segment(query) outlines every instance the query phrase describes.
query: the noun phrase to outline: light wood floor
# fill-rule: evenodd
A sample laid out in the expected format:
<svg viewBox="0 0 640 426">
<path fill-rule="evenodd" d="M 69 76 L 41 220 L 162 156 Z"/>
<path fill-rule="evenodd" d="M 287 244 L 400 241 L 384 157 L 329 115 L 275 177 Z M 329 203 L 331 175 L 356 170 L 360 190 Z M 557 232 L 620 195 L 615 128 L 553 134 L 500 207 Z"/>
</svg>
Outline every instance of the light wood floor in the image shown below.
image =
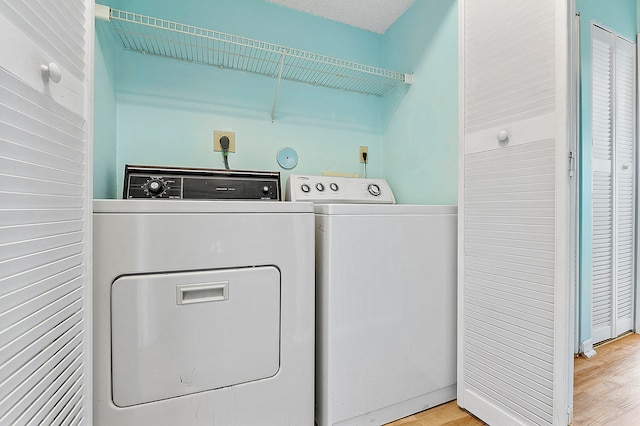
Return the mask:
<svg viewBox="0 0 640 426">
<path fill-rule="evenodd" d="M 635 426 L 640 425 L 640 334 L 632 334 L 597 347 L 595 356 L 590 359 L 577 358 L 574 363 L 574 425 L 579 426 Z M 485 424 L 457 406 L 456 400 L 388 424 L 390 426 L 468 426 Z"/>
</svg>

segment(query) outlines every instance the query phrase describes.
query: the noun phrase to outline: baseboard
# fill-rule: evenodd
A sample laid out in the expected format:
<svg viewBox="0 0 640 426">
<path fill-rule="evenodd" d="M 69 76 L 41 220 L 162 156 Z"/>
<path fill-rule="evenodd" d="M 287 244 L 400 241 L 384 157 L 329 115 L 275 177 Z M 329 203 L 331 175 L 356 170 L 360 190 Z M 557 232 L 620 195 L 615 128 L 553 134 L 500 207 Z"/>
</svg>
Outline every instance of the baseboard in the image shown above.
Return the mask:
<svg viewBox="0 0 640 426">
<path fill-rule="evenodd" d="M 596 355 L 596 351 L 593 348 L 592 338 L 588 338 L 580 343 L 579 346 L 579 354 L 585 356 L 586 358 L 590 358 Z"/>
</svg>

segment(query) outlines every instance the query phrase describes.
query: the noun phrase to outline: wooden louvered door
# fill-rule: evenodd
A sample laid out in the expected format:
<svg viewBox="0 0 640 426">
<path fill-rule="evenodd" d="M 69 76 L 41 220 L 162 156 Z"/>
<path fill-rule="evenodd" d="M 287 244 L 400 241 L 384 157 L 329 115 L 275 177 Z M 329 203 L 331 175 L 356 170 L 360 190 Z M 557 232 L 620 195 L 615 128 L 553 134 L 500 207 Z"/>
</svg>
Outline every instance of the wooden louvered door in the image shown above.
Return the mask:
<svg viewBox="0 0 640 426">
<path fill-rule="evenodd" d="M 569 116 L 569 32 L 570 2 L 555 0 L 518 1 L 508 0 L 464 0 L 459 3 L 460 41 L 460 169 L 459 215 L 458 404 L 489 424 L 496 425 L 567 425 L 570 418 L 572 395 L 572 345 L 569 266 Z"/>
<path fill-rule="evenodd" d="M 0 0 L 0 425 L 70 425 L 91 423 L 89 322 L 87 309 L 90 305 L 87 251 L 90 246 L 90 215 L 89 144 L 91 37 L 91 2 L 84 0 Z M 49 68 L 48 74 L 41 69 L 42 64 Z"/>
<path fill-rule="evenodd" d="M 592 56 L 592 201 L 592 342 L 596 343 L 615 337 L 633 328 L 635 302 L 634 273 L 635 246 L 634 242 L 635 222 L 635 79 L 636 69 L 635 44 L 597 25 L 591 24 Z"/>
</svg>

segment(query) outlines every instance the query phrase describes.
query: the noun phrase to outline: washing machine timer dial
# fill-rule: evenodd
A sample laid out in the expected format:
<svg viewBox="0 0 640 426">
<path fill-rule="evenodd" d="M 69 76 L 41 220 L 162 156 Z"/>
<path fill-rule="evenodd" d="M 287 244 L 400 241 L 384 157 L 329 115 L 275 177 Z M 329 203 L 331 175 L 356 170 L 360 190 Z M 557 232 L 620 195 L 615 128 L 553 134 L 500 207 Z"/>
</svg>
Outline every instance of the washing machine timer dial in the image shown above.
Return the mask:
<svg viewBox="0 0 640 426">
<path fill-rule="evenodd" d="M 147 194 L 153 197 L 160 196 L 165 193 L 168 187 L 167 183 L 161 178 L 150 178 L 143 186 L 143 188 Z"/>
</svg>

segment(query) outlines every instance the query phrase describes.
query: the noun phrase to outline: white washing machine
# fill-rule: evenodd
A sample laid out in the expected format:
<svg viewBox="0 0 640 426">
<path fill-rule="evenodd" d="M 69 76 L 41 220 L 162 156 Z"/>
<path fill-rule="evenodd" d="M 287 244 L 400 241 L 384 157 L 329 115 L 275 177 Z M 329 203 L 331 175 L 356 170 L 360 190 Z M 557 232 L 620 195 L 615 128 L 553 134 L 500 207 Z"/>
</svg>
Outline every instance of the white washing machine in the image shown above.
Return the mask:
<svg viewBox="0 0 640 426">
<path fill-rule="evenodd" d="M 94 200 L 94 425 L 225 425 L 309 425 L 313 424 L 314 362 L 314 218 L 312 204 L 269 201 L 148 200 Z"/>
<path fill-rule="evenodd" d="M 317 425 L 380 425 L 455 399 L 456 395 L 456 332 L 457 206 L 395 205 L 393 195 L 385 180 L 357 179 L 292 175 L 287 182 L 286 199 L 315 201 L 316 231 L 316 419 Z"/>
</svg>

